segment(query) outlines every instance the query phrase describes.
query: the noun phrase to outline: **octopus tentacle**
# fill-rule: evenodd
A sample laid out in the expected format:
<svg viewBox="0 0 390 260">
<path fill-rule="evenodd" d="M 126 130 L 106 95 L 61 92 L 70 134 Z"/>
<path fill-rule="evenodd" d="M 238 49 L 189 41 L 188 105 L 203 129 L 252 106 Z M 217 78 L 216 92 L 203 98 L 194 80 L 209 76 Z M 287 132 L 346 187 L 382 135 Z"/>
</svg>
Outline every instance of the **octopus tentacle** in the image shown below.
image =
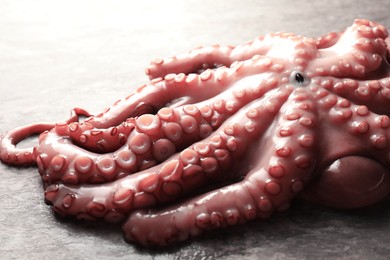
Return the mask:
<svg viewBox="0 0 390 260">
<path fill-rule="evenodd" d="M 318 103 L 328 116 L 325 120 L 327 121 L 323 130 L 331 137 L 331 141 L 326 141 L 319 144 L 322 151 L 323 158 L 327 158 L 327 161 L 321 163 L 324 167 L 320 167 L 316 177 L 299 197 L 319 204 L 342 208 L 353 208 L 364 207 L 387 197 L 390 192 L 389 154 L 387 150 L 389 146 L 390 134 L 389 130 L 390 122 L 388 115 L 381 115 L 371 111 L 366 105 L 358 105 L 342 97 L 330 94 L 324 96 Z M 358 147 L 366 147 L 363 151 Z"/>
<path fill-rule="evenodd" d="M 326 130 L 335 142 L 343 140 L 346 144 L 340 148 L 346 150 L 350 146 L 349 143 L 357 144 L 353 147 L 366 147 L 367 151 L 363 152 L 360 152 L 361 156 L 374 157 L 381 165 L 389 165 L 390 161 L 387 153 L 382 153 L 389 146 L 390 136 L 389 127 L 390 129 L 390 119 L 388 115 L 383 115 L 377 114 L 369 110 L 367 106 L 354 104 L 343 98 L 339 98 L 333 97 L 333 104 L 330 108 L 328 103 L 321 101 L 319 103 L 323 109 L 329 108 L 328 113 L 327 123 L 330 127 Z M 324 151 L 328 150 L 333 153 L 338 150 L 338 148 L 332 147 L 324 148 L 328 145 L 324 144 L 323 147 Z M 339 129 L 342 129 L 343 133 L 348 133 L 348 135 L 340 136 Z M 328 154 L 324 157 L 333 157 Z M 338 126 L 337 130 L 333 127 Z M 341 156 L 337 155 L 336 158 Z"/>
<path fill-rule="evenodd" d="M 20 165 L 35 165 L 36 161 L 34 155 L 33 147 L 29 148 L 17 148 L 16 145 L 23 140 L 29 137 L 43 132 L 49 130 L 53 128 L 54 124 L 46 123 L 41 123 L 39 124 L 33 124 L 16 128 L 10 131 L 0 138 L 1 142 L 0 143 L 0 157 L 2 161 L 9 164 Z"/>
<path fill-rule="evenodd" d="M 344 98 L 352 103 L 362 105 L 364 104 L 369 110 L 379 114 L 388 114 L 390 111 L 388 104 L 390 100 L 390 78 L 388 77 L 378 80 L 371 80 L 363 81 L 350 78 L 342 79 L 328 79 L 319 81 L 319 83 L 324 89 L 328 90 L 332 93 Z"/>
<path fill-rule="evenodd" d="M 160 77 L 164 77 L 169 74 L 177 74 L 182 73 L 186 74 L 195 73 L 206 69 L 215 67 L 224 66 L 228 67 L 235 61 L 230 58 L 231 52 L 234 47 L 230 46 L 223 46 L 215 45 L 208 47 L 200 47 L 187 53 L 179 55 L 164 59 L 157 59 L 152 62 L 145 70 L 146 75 L 151 79 Z"/>
<path fill-rule="evenodd" d="M 172 73 L 175 74 L 183 73 L 185 74 L 198 73 L 210 68 L 227 67 L 231 66 L 234 62 L 249 60 L 254 56 L 266 56 L 272 48 L 273 45 L 281 39 L 292 37 L 292 34 L 280 34 L 276 35 L 281 38 L 275 40 L 276 33 L 264 36 L 260 36 L 253 40 L 242 45 L 232 46 L 225 46 L 215 45 L 207 47 L 200 47 L 187 53 L 182 54 L 164 59 L 156 59 L 145 69 L 145 73 L 152 79 L 163 77 Z"/>
<path fill-rule="evenodd" d="M 196 143 L 188 148 L 170 158 L 164 165 L 158 165 L 144 171 L 126 177 L 109 184 L 104 184 L 95 186 L 83 185 L 75 187 L 58 184 L 52 185 L 47 188 L 45 195 L 47 201 L 51 203 L 56 211 L 63 215 L 70 215 L 79 217 L 102 218 L 109 220 L 112 212 L 116 212 L 114 222 L 117 218 L 118 212 L 127 213 L 134 209 L 152 206 L 159 202 L 166 202 L 188 193 L 203 185 L 224 179 L 237 178 L 233 170 L 233 176 L 228 174 L 233 162 L 242 157 L 247 151 L 247 147 L 251 145 L 251 139 L 264 133 L 268 128 L 272 119 L 291 91 L 291 87 L 277 91 L 273 96 L 267 95 L 262 100 L 254 101 L 235 114 L 230 121 L 241 122 L 232 124 L 228 122 L 222 125 L 220 129 L 203 141 Z M 100 209 L 99 214 L 95 214 L 96 207 Z"/>
<path fill-rule="evenodd" d="M 384 39 L 389 35 L 385 27 L 376 23 L 363 20 L 355 20 L 354 24 L 345 31 L 335 44 L 324 49 L 319 49 L 319 59 L 313 61 L 310 66 L 317 75 L 340 77 L 353 77 L 362 78 L 371 76 L 374 77 L 381 75 L 375 75 L 375 71 L 380 67 L 387 51 L 387 46 Z"/>
<path fill-rule="evenodd" d="M 321 36 L 316 39 L 316 45 L 318 49 L 322 49 L 330 47 L 334 45 L 339 39 L 342 35 L 342 33 L 338 32 L 332 32 L 325 35 Z"/>
<path fill-rule="evenodd" d="M 312 154 L 315 147 L 315 132 L 317 125 L 315 118 L 317 109 L 311 100 L 311 95 L 304 93 L 299 93 L 291 95 L 287 103 L 293 106 L 290 112 L 286 117 L 280 117 L 277 124 L 267 130 L 271 132 L 276 132 L 280 134 L 273 139 L 261 142 L 250 154 L 257 154 L 262 153 L 262 157 L 248 173 L 243 181 L 225 187 L 208 193 L 191 200 L 159 211 L 155 210 L 149 211 L 136 211 L 132 212 L 123 227 L 126 239 L 144 245 L 156 245 L 163 246 L 178 240 L 184 240 L 191 236 L 199 235 L 204 231 L 244 223 L 257 217 L 262 219 L 267 218 L 275 211 L 282 211 L 288 208 L 291 199 L 301 192 L 305 185 L 312 177 L 311 173 L 315 165 Z M 305 100 L 304 104 L 294 105 L 295 100 Z M 283 105 L 280 112 L 285 115 Z"/>
<path fill-rule="evenodd" d="M 40 134 L 53 128 L 56 125 L 53 123 L 36 123 L 16 128 L 8 132 L 0 137 L 0 160 L 6 163 L 16 165 L 23 165 L 30 166 L 36 164 L 36 160 L 35 147 L 25 148 L 17 148 L 16 145 L 31 136 Z M 85 110 L 80 108 L 74 108 L 71 112 L 71 117 L 65 122 L 69 123 L 72 122 L 76 122 L 80 116 L 87 116 L 91 115 Z"/>
<path fill-rule="evenodd" d="M 154 210 L 151 211 L 139 210 L 132 212 L 123 226 L 124 235 L 126 240 L 130 242 L 134 242 L 146 246 L 164 246 L 174 242 L 186 240 L 191 236 L 196 236 L 201 234 L 205 231 L 244 223 L 257 217 L 257 204 L 252 197 L 240 182 L 209 193 L 176 206 L 170 207 L 166 209 L 158 211 Z M 233 198 L 235 199 L 226 199 L 226 197 Z"/>
</svg>

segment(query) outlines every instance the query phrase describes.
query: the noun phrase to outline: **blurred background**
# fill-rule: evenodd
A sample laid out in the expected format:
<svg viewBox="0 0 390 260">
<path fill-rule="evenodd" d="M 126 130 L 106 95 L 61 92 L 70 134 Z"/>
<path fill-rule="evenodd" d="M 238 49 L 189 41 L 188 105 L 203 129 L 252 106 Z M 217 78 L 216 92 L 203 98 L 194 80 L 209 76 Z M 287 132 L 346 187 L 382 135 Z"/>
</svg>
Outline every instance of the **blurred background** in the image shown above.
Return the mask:
<svg viewBox="0 0 390 260">
<path fill-rule="evenodd" d="M 340 31 L 351 24 L 355 18 L 366 18 L 390 26 L 390 1 L 377 1 L 329 0 L 325 1 L 287 0 L 244 0 L 106 1 L 0 0 L 0 133 L 21 125 L 42 121 L 60 121 L 66 118 L 73 107 L 82 107 L 94 113 L 98 113 L 148 80 L 143 71 L 151 60 L 178 54 L 202 45 L 221 44 L 239 44 L 252 39 L 261 34 L 282 31 L 316 37 L 332 31 Z M 298 202 L 287 212 L 264 222 L 254 222 L 244 226 L 216 232 L 177 247 L 157 251 L 140 249 L 123 241 L 120 227 L 114 226 L 78 223 L 56 219 L 44 203 L 40 178 L 35 168 L 14 168 L 0 164 L 0 259 L 72 259 L 238 259 L 308 259 L 335 258 L 386 259 L 390 253 L 390 203 L 386 201 L 370 208 L 356 211 L 338 211 Z"/>
</svg>

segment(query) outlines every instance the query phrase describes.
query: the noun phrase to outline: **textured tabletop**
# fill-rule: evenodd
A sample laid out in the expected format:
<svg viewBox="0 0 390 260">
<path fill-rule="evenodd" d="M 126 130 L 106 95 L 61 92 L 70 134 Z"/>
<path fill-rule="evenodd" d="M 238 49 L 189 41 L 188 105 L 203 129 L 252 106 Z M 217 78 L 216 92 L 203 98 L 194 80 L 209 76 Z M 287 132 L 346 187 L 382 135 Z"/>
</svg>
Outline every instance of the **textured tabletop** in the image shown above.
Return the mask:
<svg viewBox="0 0 390 260">
<path fill-rule="evenodd" d="M 252 0 L 227 0 L 124 1 L 53 1 L 47 0 L 27 1 L 0 1 L 0 133 L 21 125 L 43 121 L 54 122 L 66 119 L 72 107 L 82 107 L 94 113 L 98 113 L 148 80 L 143 71 L 151 60 L 183 52 L 201 45 L 243 43 L 265 33 L 283 31 L 310 36 L 319 36 L 328 32 L 342 30 L 351 24 L 356 17 L 370 19 L 390 27 L 390 1 L 348 1 L 330 0 L 325 1 L 287 0 L 258 1 Z M 387 259 L 390 253 L 390 202 L 386 201 L 370 208 L 350 211 L 343 211 L 319 207 L 299 201 L 295 202 L 289 211 L 277 215 L 266 221 L 255 221 L 242 226 L 207 234 L 177 247 L 157 251 L 142 249 L 123 241 L 120 226 L 92 223 L 80 223 L 56 218 L 44 202 L 42 184 L 36 168 L 14 168 L 0 163 L 0 259 L 239 259 L 307 259 L 325 259 L 334 258 L 357 259 Z"/>
</svg>

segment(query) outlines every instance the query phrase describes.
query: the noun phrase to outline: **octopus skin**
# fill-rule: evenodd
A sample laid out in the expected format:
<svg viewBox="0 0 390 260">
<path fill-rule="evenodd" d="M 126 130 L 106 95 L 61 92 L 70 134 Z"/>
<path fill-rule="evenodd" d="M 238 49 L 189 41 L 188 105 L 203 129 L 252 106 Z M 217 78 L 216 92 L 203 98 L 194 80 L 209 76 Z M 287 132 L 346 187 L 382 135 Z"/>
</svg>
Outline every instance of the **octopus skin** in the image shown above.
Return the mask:
<svg viewBox="0 0 390 260">
<path fill-rule="evenodd" d="M 370 205 L 388 197 L 390 190 L 389 166 L 390 162 L 390 71 L 387 29 L 383 26 L 369 20 L 357 20 L 344 31 L 315 38 L 309 38 L 288 33 L 271 33 L 239 46 L 218 46 L 202 47 L 180 55 L 154 61 L 145 69 L 150 81 L 96 116 L 76 107 L 68 120 L 58 123 L 40 123 L 21 127 L 10 131 L 1 137 L 0 158 L 4 163 L 15 165 L 37 165 L 45 187 L 44 198 L 56 213 L 81 219 L 121 222 L 126 240 L 147 246 L 152 245 L 164 246 L 177 241 L 182 241 L 210 230 L 244 223 L 256 219 L 267 219 L 275 212 L 287 210 L 293 198 L 300 198 L 324 205 L 340 208 L 356 208 Z M 39 145 L 25 150 L 17 147 L 17 143 L 32 134 L 39 134 Z M 79 120 L 79 116 L 88 116 L 84 121 Z"/>
</svg>

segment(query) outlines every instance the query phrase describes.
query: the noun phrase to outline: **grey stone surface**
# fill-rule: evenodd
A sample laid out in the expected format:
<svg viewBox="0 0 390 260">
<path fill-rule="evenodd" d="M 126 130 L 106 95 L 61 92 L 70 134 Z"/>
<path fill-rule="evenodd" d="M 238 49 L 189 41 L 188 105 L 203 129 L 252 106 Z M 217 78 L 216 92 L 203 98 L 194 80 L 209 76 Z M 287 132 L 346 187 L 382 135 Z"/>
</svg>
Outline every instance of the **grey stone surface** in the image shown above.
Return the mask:
<svg viewBox="0 0 390 260">
<path fill-rule="evenodd" d="M 355 1 L 351 0 L 303 1 L 274 0 L 270 1 L 241 0 L 187 1 L 54 1 L 48 0 L 26 1 L 0 1 L 0 133 L 21 125 L 41 121 L 60 121 L 66 118 L 72 107 L 79 106 L 96 113 L 128 94 L 131 90 L 145 82 L 144 68 L 154 58 L 170 56 L 203 45 L 218 43 L 225 44 L 239 44 L 267 32 L 284 31 L 311 36 L 318 36 L 328 32 L 341 30 L 352 23 L 355 18 L 369 18 L 390 27 L 390 1 Z M 290 210 L 267 221 L 250 223 L 246 225 L 212 233 L 176 247 L 160 251 L 142 249 L 123 242 L 120 227 L 96 223 L 79 223 L 55 218 L 43 200 L 42 185 L 36 168 L 13 168 L 0 163 L 0 259 L 278 259 L 387 259 L 390 254 L 390 202 L 386 201 L 370 208 L 351 211 L 342 211 L 319 207 L 301 202 L 295 202 Z"/>
</svg>

